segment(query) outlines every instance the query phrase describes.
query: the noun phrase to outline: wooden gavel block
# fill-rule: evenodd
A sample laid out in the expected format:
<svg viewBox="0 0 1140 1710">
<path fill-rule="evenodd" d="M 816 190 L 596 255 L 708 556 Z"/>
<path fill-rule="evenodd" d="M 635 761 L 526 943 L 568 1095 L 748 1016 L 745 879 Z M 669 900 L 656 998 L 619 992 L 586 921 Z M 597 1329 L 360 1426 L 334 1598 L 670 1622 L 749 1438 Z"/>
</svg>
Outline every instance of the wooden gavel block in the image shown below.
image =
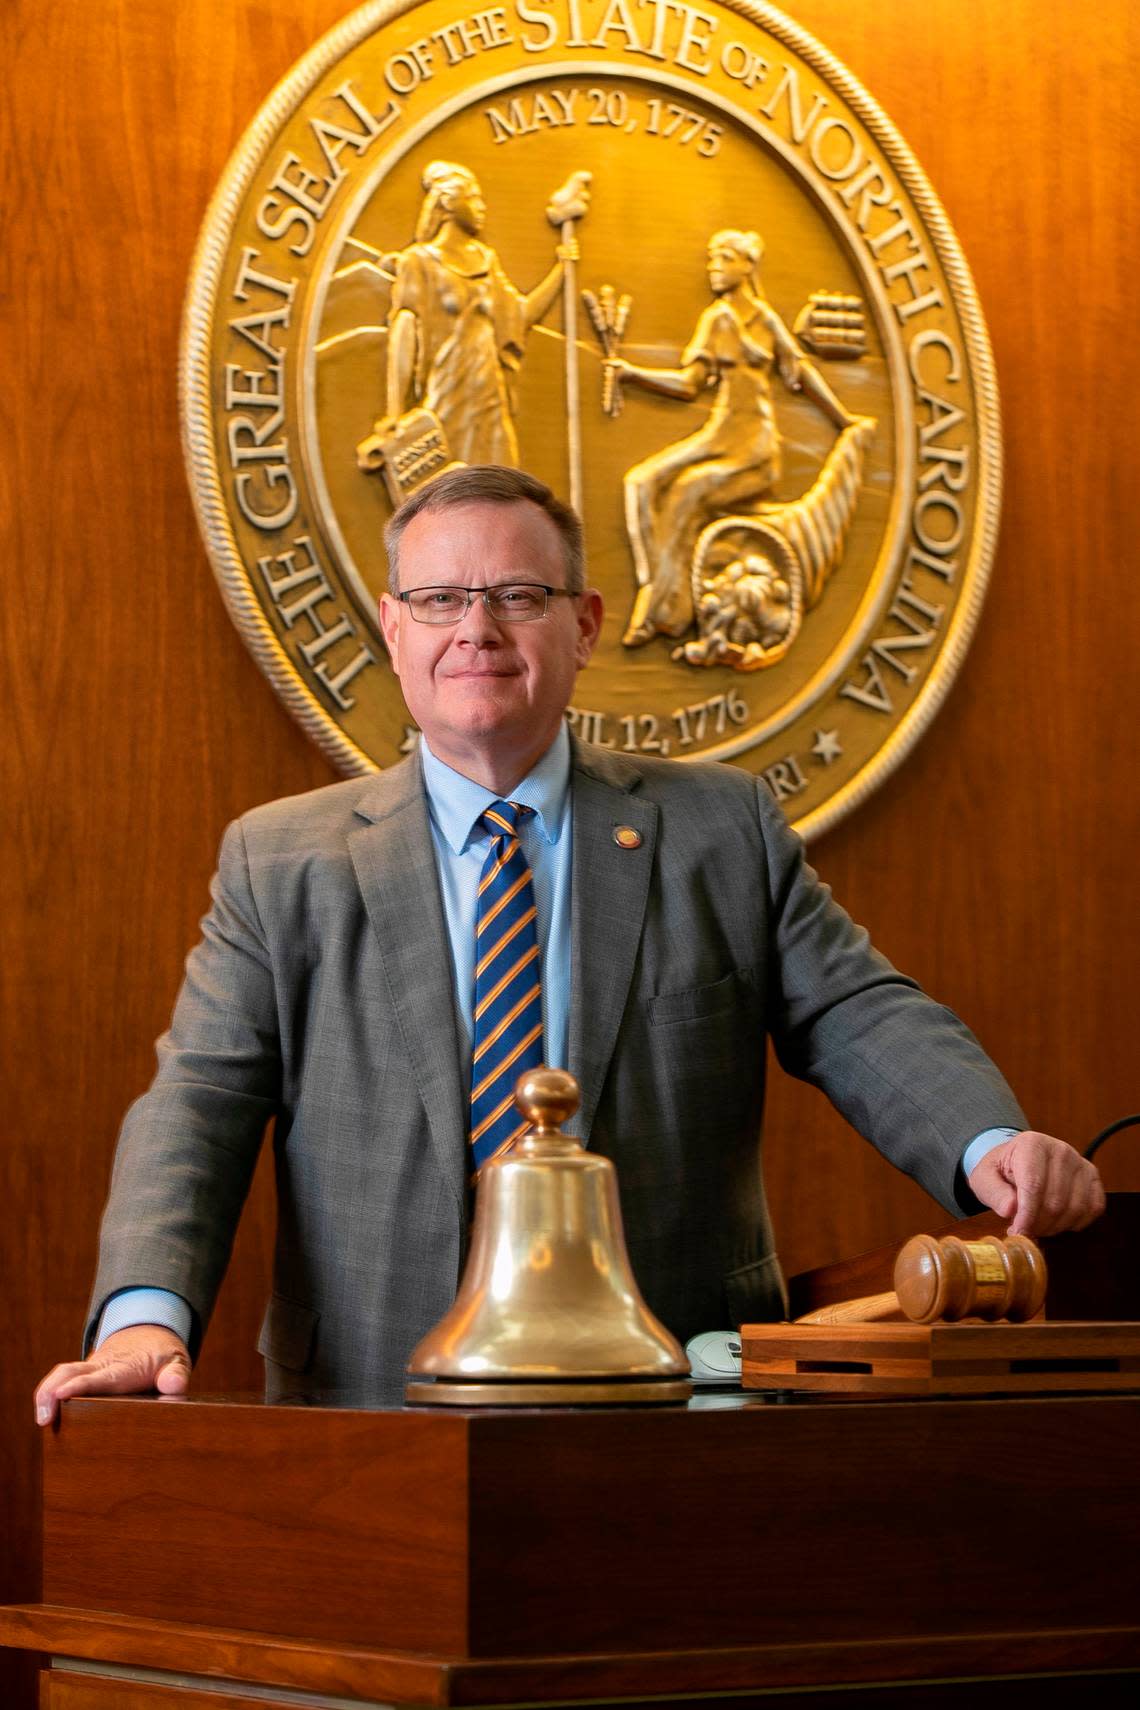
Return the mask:
<svg viewBox="0 0 1140 1710">
<path fill-rule="evenodd" d="M 940 1238 L 919 1234 L 904 1246 L 897 1257 L 893 1273 L 894 1291 L 834 1304 L 806 1315 L 796 1322 L 808 1324 L 833 1324 L 901 1321 L 928 1323 L 974 1318 L 989 1321 L 1027 1322 L 1041 1312 L 1047 1285 L 1046 1263 L 1038 1245 L 1021 1235 L 966 1241 L 952 1235 Z"/>
<path fill-rule="evenodd" d="M 894 1291 L 829 1305 L 790 1323 L 741 1325 L 742 1383 L 746 1389 L 784 1389 L 857 1396 L 949 1396 L 1137 1389 L 1140 1385 L 1140 1322 L 1046 1321 L 1041 1315 L 1048 1280 L 1043 1256 L 1034 1242 L 1020 1235 L 971 1239 L 920 1235 L 908 1242 L 895 1259 Z"/>
</svg>

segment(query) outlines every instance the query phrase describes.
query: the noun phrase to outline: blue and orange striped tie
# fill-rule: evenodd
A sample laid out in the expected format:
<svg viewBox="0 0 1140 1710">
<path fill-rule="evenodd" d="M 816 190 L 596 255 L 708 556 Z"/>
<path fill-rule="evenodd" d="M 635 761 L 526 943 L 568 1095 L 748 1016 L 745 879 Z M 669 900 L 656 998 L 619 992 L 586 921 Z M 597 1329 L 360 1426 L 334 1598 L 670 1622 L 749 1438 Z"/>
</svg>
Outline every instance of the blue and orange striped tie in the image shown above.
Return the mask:
<svg viewBox="0 0 1140 1710">
<path fill-rule="evenodd" d="M 529 1128 L 514 1106 L 513 1092 L 519 1074 L 543 1062 L 543 1031 L 539 955 L 533 877 L 517 837 L 517 823 L 534 810 L 500 799 L 485 811 L 480 821 L 493 837 L 481 875 L 477 903 L 471 1118 L 472 1169 L 476 1175 L 488 1160 L 511 1146 Z"/>
</svg>

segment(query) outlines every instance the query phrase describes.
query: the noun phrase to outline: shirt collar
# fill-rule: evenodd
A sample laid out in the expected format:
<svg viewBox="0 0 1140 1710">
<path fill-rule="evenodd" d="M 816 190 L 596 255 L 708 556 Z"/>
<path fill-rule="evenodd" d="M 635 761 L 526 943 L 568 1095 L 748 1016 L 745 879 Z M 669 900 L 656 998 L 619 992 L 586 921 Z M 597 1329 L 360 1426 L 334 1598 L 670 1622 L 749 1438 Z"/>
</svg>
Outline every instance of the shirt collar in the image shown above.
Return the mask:
<svg viewBox="0 0 1140 1710">
<path fill-rule="evenodd" d="M 431 820 L 456 855 L 462 853 L 475 836 L 483 835 L 476 825 L 486 808 L 499 798 L 491 791 L 448 766 L 433 753 L 424 735 L 420 737 L 420 757 Z M 510 799 L 531 808 L 545 840 L 552 845 L 560 839 L 569 790 L 571 758 L 568 728 L 563 720 L 554 741 L 525 778 L 512 790 Z"/>
</svg>

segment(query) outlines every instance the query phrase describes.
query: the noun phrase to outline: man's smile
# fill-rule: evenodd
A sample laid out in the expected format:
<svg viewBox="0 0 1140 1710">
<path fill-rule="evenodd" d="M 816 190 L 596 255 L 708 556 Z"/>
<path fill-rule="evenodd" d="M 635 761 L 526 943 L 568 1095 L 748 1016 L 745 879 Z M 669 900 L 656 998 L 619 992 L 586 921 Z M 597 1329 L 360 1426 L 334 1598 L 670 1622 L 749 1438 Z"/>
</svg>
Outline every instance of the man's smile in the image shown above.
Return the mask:
<svg viewBox="0 0 1140 1710">
<path fill-rule="evenodd" d="M 518 666 L 471 666 L 443 673 L 447 680 L 501 678 L 513 677 L 521 674 Z"/>
</svg>

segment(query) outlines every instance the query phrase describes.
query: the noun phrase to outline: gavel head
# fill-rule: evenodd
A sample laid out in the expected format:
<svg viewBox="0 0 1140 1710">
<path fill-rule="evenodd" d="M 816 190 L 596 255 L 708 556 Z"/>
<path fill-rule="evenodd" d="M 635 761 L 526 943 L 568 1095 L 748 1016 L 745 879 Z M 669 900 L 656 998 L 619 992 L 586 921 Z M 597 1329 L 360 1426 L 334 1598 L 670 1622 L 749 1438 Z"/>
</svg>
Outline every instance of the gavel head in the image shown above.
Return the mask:
<svg viewBox="0 0 1140 1710">
<path fill-rule="evenodd" d="M 929 1323 L 938 1319 L 955 1320 L 967 1317 L 1023 1322 L 1036 1316 L 1044 1302 L 1047 1278 L 1044 1256 L 1034 1242 L 1021 1235 L 966 1241 L 952 1235 L 940 1238 L 920 1234 L 907 1243 L 896 1258 L 894 1284 L 902 1312 L 912 1321 Z"/>
</svg>

